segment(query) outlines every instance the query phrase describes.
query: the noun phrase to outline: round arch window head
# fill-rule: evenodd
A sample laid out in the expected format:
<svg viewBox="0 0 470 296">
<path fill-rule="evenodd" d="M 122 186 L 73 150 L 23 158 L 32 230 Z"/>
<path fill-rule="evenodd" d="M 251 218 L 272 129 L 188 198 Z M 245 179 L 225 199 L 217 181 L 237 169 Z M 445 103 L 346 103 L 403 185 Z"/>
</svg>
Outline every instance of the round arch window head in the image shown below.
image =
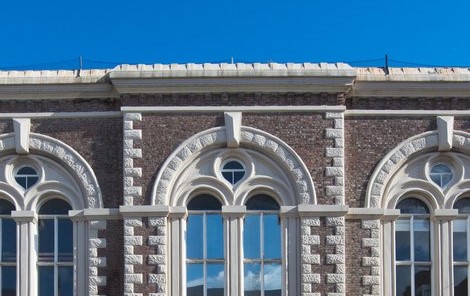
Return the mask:
<svg viewBox="0 0 470 296">
<path fill-rule="evenodd" d="M 431 167 L 429 175 L 432 181 L 442 188 L 444 188 L 452 179 L 454 175 L 453 172 L 449 166 L 444 164 L 437 164 Z"/>
<path fill-rule="evenodd" d="M 233 185 L 234 185 L 240 181 L 245 176 L 246 172 L 246 170 L 242 163 L 238 161 L 234 160 L 229 160 L 223 164 L 221 171 L 223 177 L 229 182 Z"/>
<path fill-rule="evenodd" d="M 39 178 L 38 174 L 34 168 L 27 166 L 23 167 L 22 167 L 16 171 L 15 176 L 15 180 L 19 185 L 25 189 L 28 189 L 35 185 L 39 179 Z"/>
</svg>

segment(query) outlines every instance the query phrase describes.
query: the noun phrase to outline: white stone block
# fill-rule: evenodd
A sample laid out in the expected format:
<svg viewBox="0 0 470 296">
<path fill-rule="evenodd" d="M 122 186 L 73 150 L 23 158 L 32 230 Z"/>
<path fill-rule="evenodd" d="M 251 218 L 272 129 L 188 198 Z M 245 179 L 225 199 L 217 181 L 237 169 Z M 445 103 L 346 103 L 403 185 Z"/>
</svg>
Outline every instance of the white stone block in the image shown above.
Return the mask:
<svg viewBox="0 0 470 296">
<path fill-rule="evenodd" d="M 326 167 L 325 170 L 325 175 L 328 177 L 334 176 L 338 176 L 340 177 L 344 175 L 344 169 L 341 167 Z"/>
<path fill-rule="evenodd" d="M 149 255 L 148 258 L 148 264 L 150 265 L 165 264 L 166 262 L 165 256 L 163 255 Z"/>
<path fill-rule="evenodd" d="M 166 237 L 164 236 L 149 236 L 148 240 L 148 244 L 151 246 L 160 245 L 166 245 Z"/>
<path fill-rule="evenodd" d="M 148 283 L 151 284 L 155 284 L 162 285 L 166 284 L 166 276 L 161 274 L 149 274 L 148 279 Z"/>
<path fill-rule="evenodd" d="M 365 247 L 378 247 L 379 245 L 379 240 L 377 239 L 363 238 L 362 241 L 362 246 Z"/>
<path fill-rule="evenodd" d="M 328 235 L 326 238 L 326 244 L 329 245 L 343 245 L 344 243 L 344 236 L 336 235 Z"/>
<path fill-rule="evenodd" d="M 135 218 L 135 219 L 126 218 L 125 220 L 124 218 L 124 224 L 125 226 L 140 227 L 144 224 L 142 224 L 142 219 Z"/>
<path fill-rule="evenodd" d="M 124 279 L 125 283 L 135 283 L 142 284 L 143 282 L 143 278 L 142 274 L 126 274 Z"/>
<path fill-rule="evenodd" d="M 301 237 L 302 240 L 302 244 L 307 245 L 319 245 L 320 243 L 320 237 L 317 235 L 306 235 Z"/>
<path fill-rule="evenodd" d="M 343 138 L 343 131 L 344 130 L 340 129 L 327 128 L 325 132 L 325 137 L 329 139 L 339 138 Z"/>
<path fill-rule="evenodd" d="M 89 241 L 89 247 L 100 248 L 106 248 L 106 239 L 102 238 L 90 238 Z"/>
<path fill-rule="evenodd" d="M 89 265 L 92 267 L 106 267 L 106 257 L 99 257 L 95 258 L 89 258 Z"/>
<path fill-rule="evenodd" d="M 380 276 L 363 276 L 362 281 L 363 281 L 363 285 L 376 285 L 380 284 Z"/>
<path fill-rule="evenodd" d="M 302 225 L 307 226 L 320 226 L 320 219 L 316 217 L 317 218 L 302 218 L 301 223 Z"/>
<path fill-rule="evenodd" d="M 308 255 L 309 254 L 303 254 L 302 257 L 302 263 L 309 264 L 316 264 L 316 265 L 320 264 L 320 255 L 316 254 L 312 254 Z"/>
<path fill-rule="evenodd" d="M 344 221 L 345 221 L 344 217 L 328 217 L 327 216 L 326 221 L 327 226 L 344 226 Z"/>
<path fill-rule="evenodd" d="M 344 149 L 342 148 L 326 148 L 326 157 L 344 157 Z"/>
<path fill-rule="evenodd" d="M 318 274 L 306 274 L 302 275 L 302 283 L 320 283 L 320 275 Z"/>
<path fill-rule="evenodd" d="M 331 254 L 327 254 L 326 257 L 326 263 L 329 264 L 339 264 L 344 263 L 345 259 L 343 255 Z"/>
<path fill-rule="evenodd" d="M 123 149 L 124 151 L 124 157 L 137 158 L 142 158 L 142 150 L 140 149 Z"/>
<path fill-rule="evenodd" d="M 143 245 L 143 243 L 142 236 L 124 236 L 124 244 L 127 245 Z"/>
<path fill-rule="evenodd" d="M 344 118 L 344 113 L 342 112 L 326 112 L 325 117 L 327 119 L 340 119 Z"/>
<path fill-rule="evenodd" d="M 156 218 L 149 218 L 149 222 L 150 226 L 154 227 L 157 226 L 165 226 L 166 224 L 166 218 L 164 217 L 160 217 Z"/>
<path fill-rule="evenodd" d="M 326 282 L 331 284 L 338 283 L 345 283 L 345 276 L 342 274 L 328 274 L 327 273 Z"/>
<path fill-rule="evenodd" d="M 141 113 L 125 113 L 124 116 L 124 120 L 127 121 L 140 121 L 142 120 L 142 116 Z"/>
<path fill-rule="evenodd" d="M 124 260 L 125 264 L 143 264 L 143 256 L 141 255 L 125 255 L 124 258 L 125 256 Z"/>
</svg>

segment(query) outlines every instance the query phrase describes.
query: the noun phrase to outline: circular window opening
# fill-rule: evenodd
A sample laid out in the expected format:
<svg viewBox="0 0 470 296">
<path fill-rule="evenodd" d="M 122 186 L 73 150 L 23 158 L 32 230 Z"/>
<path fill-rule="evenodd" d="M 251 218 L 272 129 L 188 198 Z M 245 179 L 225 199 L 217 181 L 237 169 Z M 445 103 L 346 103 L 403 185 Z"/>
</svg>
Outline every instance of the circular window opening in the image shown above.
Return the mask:
<svg viewBox="0 0 470 296">
<path fill-rule="evenodd" d="M 228 181 L 233 185 L 234 185 L 241 180 L 244 176 L 246 172 L 245 168 L 244 167 L 241 163 L 237 161 L 232 160 L 227 162 L 223 165 L 221 172 L 224 178 Z"/>
<path fill-rule="evenodd" d="M 432 167 L 430 173 L 430 177 L 432 181 L 442 188 L 444 187 L 451 181 L 453 177 L 453 173 L 450 167 L 444 164 L 437 164 Z"/>
<path fill-rule="evenodd" d="M 31 167 L 22 167 L 16 172 L 15 177 L 16 182 L 25 189 L 29 189 L 31 187 L 35 184 L 36 184 L 39 178 L 37 173 L 36 170 Z"/>
</svg>

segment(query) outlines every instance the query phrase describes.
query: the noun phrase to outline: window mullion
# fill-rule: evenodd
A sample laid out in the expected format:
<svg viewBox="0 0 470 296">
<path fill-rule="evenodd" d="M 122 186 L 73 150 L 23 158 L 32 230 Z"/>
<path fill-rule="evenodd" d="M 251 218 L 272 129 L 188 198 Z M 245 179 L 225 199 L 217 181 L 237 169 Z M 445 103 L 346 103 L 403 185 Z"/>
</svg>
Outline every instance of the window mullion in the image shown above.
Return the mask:
<svg viewBox="0 0 470 296">
<path fill-rule="evenodd" d="M 414 216 L 411 216 L 409 222 L 410 220 L 410 247 L 411 269 L 410 267 L 411 273 L 411 295 L 414 296 L 415 296 L 415 280 L 414 276 L 415 272 L 414 269 L 415 265 L 414 243 Z"/>
<path fill-rule="evenodd" d="M 261 292 L 261 296 L 264 296 L 264 225 L 263 220 L 264 222 L 263 216 L 263 212 L 261 212 L 260 215 L 260 249 L 261 247 L 260 254 L 261 258 L 260 274 Z"/>
<path fill-rule="evenodd" d="M 207 214 L 203 212 L 203 296 L 207 296 Z"/>
<path fill-rule="evenodd" d="M 58 218 L 56 217 L 54 217 L 54 284 L 55 296 L 59 296 L 58 293 L 58 246 Z"/>
</svg>

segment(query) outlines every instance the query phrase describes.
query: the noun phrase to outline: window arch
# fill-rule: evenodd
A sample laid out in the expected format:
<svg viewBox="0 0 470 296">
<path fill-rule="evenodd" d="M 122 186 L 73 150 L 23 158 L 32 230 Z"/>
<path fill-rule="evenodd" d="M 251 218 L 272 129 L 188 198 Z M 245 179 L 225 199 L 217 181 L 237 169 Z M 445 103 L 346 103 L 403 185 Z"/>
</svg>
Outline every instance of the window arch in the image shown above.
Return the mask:
<svg viewBox="0 0 470 296">
<path fill-rule="evenodd" d="M 38 211 L 39 216 L 38 223 L 38 286 L 39 296 L 73 296 L 73 226 L 67 212 L 73 208 L 64 200 L 55 198 L 47 201 L 41 205 Z"/>
<path fill-rule="evenodd" d="M 469 292 L 468 287 L 468 279 L 470 264 L 470 258 L 468 252 L 470 244 L 470 239 L 469 235 L 470 227 L 470 198 L 466 197 L 456 201 L 454 205 L 454 209 L 458 210 L 458 215 L 457 219 L 453 221 L 452 235 L 453 267 L 453 282 L 454 296 L 468 295 Z"/>
<path fill-rule="evenodd" d="M 399 202 L 396 207 L 400 212 L 400 216 L 395 225 L 395 295 L 402 296 L 408 295 L 412 296 L 425 295 L 431 295 L 431 270 L 432 266 L 431 251 L 431 236 L 429 215 L 430 211 L 426 204 L 421 200 L 415 197 L 407 197 Z"/>
<path fill-rule="evenodd" d="M 223 296 L 225 293 L 225 261 L 223 221 L 221 213 L 222 204 L 218 199 L 208 194 L 200 194 L 190 200 L 187 206 L 188 212 L 186 238 L 186 296 L 193 296 L 200 295 L 209 296 Z"/>
<path fill-rule="evenodd" d="M 247 200 L 246 205 L 247 212 L 244 221 L 243 235 L 244 291 L 244 295 L 282 295 L 282 265 L 281 228 L 279 216 L 280 205 L 270 196 L 263 194 L 258 194 Z"/>
</svg>

